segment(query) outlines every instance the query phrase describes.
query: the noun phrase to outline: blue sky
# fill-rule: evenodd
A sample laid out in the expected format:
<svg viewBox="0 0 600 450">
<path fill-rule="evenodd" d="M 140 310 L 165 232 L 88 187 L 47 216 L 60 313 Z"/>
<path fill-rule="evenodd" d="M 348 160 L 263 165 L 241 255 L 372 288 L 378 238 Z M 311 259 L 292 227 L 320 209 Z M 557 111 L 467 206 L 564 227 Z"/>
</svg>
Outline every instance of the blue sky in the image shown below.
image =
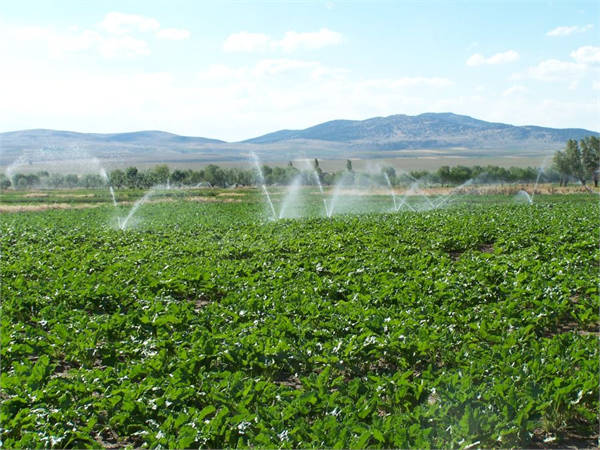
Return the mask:
<svg viewBox="0 0 600 450">
<path fill-rule="evenodd" d="M 45 128 L 89 132 L 120 132 L 152 129 L 236 141 L 287 128 L 303 128 L 333 119 L 359 119 L 396 114 L 414 115 L 426 112 L 453 112 L 487 120 L 514 124 L 599 129 L 599 2 L 488 2 L 200 2 L 99 2 L 5 1 L 0 5 L 0 131 Z"/>
</svg>

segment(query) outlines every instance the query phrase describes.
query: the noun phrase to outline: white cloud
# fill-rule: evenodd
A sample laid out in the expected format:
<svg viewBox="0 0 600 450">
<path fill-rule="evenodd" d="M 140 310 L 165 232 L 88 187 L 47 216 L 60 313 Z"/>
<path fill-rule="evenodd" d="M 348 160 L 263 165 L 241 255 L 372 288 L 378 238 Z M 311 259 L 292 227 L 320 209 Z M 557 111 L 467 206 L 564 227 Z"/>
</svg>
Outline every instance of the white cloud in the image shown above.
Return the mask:
<svg viewBox="0 0 600 450">
<path fill-rule="evenodd" d="M 504 53 L 499 53 L 489 58 L 485 63 L 493 65 L 498 64 L 502 64 L 515 61 L 519 59 L 519 53 L 513 50 L 511 50 Z"/>
<path fill-rule="evenodd" d="M 160 29 L 160 23 L 154 19 L 142 16 L 115 12 L 111 12 L 106 15 L 104 19 L 99 25 L 109 34 L 127 34 L 136 31 L 144 32 L 147 31 L 156 31 Z"/>
<path fill-rule="evenodd" d="M 304 49 L 308 50 L 317 49 L 327 46 L 336 45 L 341 43 L 345 40 L 341 33 L 335 32 L 323 28 L 316 32 L 302 32 L 300 33 L 292 31 L 286 32 L 284 38 L 279 41 L 272 41 L 272 46 L 276 48 L 280 48 L 285 52 L 291 52 L 300 49 Z"/>
<path fill-rule="evenodd" d="M 50 56 L 56 58 L 60 58 L 69 53 L 75 53 L 90 52 L 98 49 L 104 39 L 97 32 L 86 30 L 82 34 L 73 36 L 62 36 L 51 34 L 47 37 L 48 48 Z"/>
<path fill-rule="evenodd" d="M 592 46 L 584 46 L 572 52 L 570 55 L 577 63 L 592 64 L 600 62 L 600 48 Z"/>
<path fill-rule="evenodd" d="M 323 66 L 320 62 L 285 59 L 264 59 L 258 61 L 252 66 L 237 67 L 237 68 L 219 64 L 210 66 L 205 70 L 198 73 L 199 78 L 203 80 L 224 81 L 232 79 L 244 79 L 248 80 L 268 76 L 283 75 L 285 76 L 297 74 L 304 72 L 309 76 L 311 80 L 323 79 L 333 79 L 342 77 L 348 72 L 346 69 Z"/>
<path fill-rule="evenodd" d="M 233 78 L 241 78 L 247 74 L 247 68 L 243 67 L 238 69 L 228 66 L 219 64 L 214 64 L 216 65 L 211 65 L 205 70 L 198 73 L 199 78 L 203 80 L 222 81 Z"/>
<path fill-rule="evenodd" d="M 46 40 L 49 56 L 53 58 L 62 58 L 69 54 L 85 53 L 90 54 L 99 54 L 106 58 L 126 58 L 150 55 L 150 49 L 147 42 L 131 34 L 136 32 L 153 31 L 158 40 L 182 40 L 190 38 L 190 31 L 182 29 L 160 29 L 159 22 L 151 18 L 135 15 L 112 12 L 106 15 L 104 19 L 99 25 L 99 31 L 86 30 L 78 32 L 79 26 L 75 25 L 70 27 L 62 33 L 48 28 L 36 27 L 23 27 L 10 30 L 10 34 L 15 38 L 24 41 Z"/>
<path fill-rule="evenodd" d="M 394 90 L 410 88 L 425 87 L 431 87 L 438 88 L 447 87 L 453 85 L 453 83 L 450 79 L 435 77 L 430 78 L 424 77 L 400 77 L 402 78 L 390 79 L 378 79 L 368 80 L 362 83 L 366 86 L 381 87 Z"/>
<path fill-rule="evenodd" d="M 223 50 L 227 52 L 246 52 L 265 51 L 269 46 L 270 39 L 267 35 L 260 33 L 250 33 L 244 31 L 230 35 L 222 45 Z"/>
<path fill-rule="evenodd" d="M 256 62 L 253 66 L 233 67 L 219 64 L 210 66 L 205 70 L 198 73 L 199 78 L 206 80 L 222 80 L 235 78 L 242 79 L 258 78 L 267 76 L 296 74 L 304 72 L 313 80 L 347 80 L 348 70 L 341 68 L 324 66 L 319 61 L 308 61 L 292 59 L 263 59 Z M 454 85 L 453 81 L 446 78 L 436 77 L 401 77 L 390 79 L 372 79 L 357 81 L 357 83 L 366 88 L 381 89 L 391 91 L 395 91 L 412 88 L 444 88 Z"/>
<path fill-rule="evenodd" d="M 285 72 L 303 70 L 312 70 L 320 67 L 320 62 L 283 59 L 266 59 L 257 62 L 253 70 L 254 75 L 275 74 Z"/>
<path fill-rule="evenodd" d="M 600 90 L 600 81 L 598 80 L 594 80 L 592 86 L 593 90 L 598 91 Z"/>
<path fill-rule="evenodd" d="M 526 94 L 530 92 L 526 87 L 519 85 L 514 85 L 504 91 L 502 95 L 505 97 L 522 95 Z"/>
<path fill-rule="evenodd" d="M 429 106 L 427 107 L 427 111 L 438 112 L 443 112 L 452 111 L 459 114 L 466 109 L 468 110 L 481 105 L 490 104 L 486 100 L 486 98 L 480 95 L 472 95 L 470 96 L 465 96 L 451 97 L 438 100 L 434 102 Z"/>
<path fill-rule="evenodd" d="M 189 31 L 184 29 L 162 29 L 157 31 L 155 35 L 160 40 L 176 40 L 174 41 L 189 39 L 191 35 Z"/>
<path fill-rule="evenodd" d="M 516 61 L 520 57 L 519 53 L 513 50 L 508 51 L 503 53 L 499 53 L 487 58 L 482 55 L 477 53 L 471 56 L 466 62 L 467 66 L 494 65 L 503 64 Z"/>
<path fill-rule="evenodd" d="M 222 45 L 223 50 L 229 52 L 253 52 L 271 50 L 281 50 L 287 53 L 301 49 L 308 50 L 318 49 L 327 46 L 336 45 L 344 41 L 344 36 L 340 33 L 323 28 L 316 32 L 300 32 L 290 31 L 286 32 L 283 38 L 279 40 L 273 38 L 263 33 L 249 33 L 244 31 L 230 35 Z"/>
<path fill-rule="evenodd" d="M 125 36 L 106 39 L 102 44 L 101 49 L 101 54 L 107 58 L 121 58 L 145 56 L 151 53 L 146 42 L 128 35 Z"/>
<path fill-rule="evenodd" d="M 484 56 L 480 54 L 473 54 L 466 62 L 467 67 L 468 66 L 477 66 L 482 65 L 486 63 L 486 60 Z"/>
<path fill-rule="evenodd" d="M 46 28 L 33 26 L 23 27 L 12 30 L 11 34 L 16 38 L 20 40 L 26 40 L 26 41 L 39 39 L 44 38 L 50 33 L 50 30 Z"/>
<path fill-rule="evenodd" d="M 517 80 L 526 78 L 543 81 L 571 81 L 580 77 L 583 76 L 587 68 L 588 67 L 584 64 L 573 62 L 552 59 L 541 62 L 538 66 L 528 68 L 528 69 L 522 72 L 512 74 L 510 79 Z"/>
<path fill-rule="evenodd" d="M 210 66 L 192 82 L 186 82 L 186 77 L 177 78 L 169 73 L 127 73 L 111 74 L 81 65 L 74 69 L 57 63 L 44 71 L 39 69 L 46 67 L 42 61 L 26 60 L 24 66 L 12 64 L 0 72 L 0 84 L 13 87 L 4 93 L 0 108 L 5 129 L 21 129 L 36 126 L 47 128 L 97 132 L 113 132 L 146 129 L 160 129 L 181 134 L 236 140 L 245 139 L 283 128 L 303 128 L 336 118 L 357 119 L 401 113 L 413 115 L 428 111 L 450 111 L 486 120 L 560 127 L 595 128 L 597 107 L 595 99 L 567 103 L 553 102 L 542 103 L 531 96 L 488 97 L 481 95 L 462 95 L 452 87 L 446 88 L 452 82 L 425 77 L 401 77 L 386 79 L 360 79 L 352 72 L 340 73 L 337 78 L 313 77 L 315 70 L 336 70 L 313 61 L 298 61 L 290 59 L 237 67 L 218 65 Z M 263 70 L 260 76 L 253 72 L 257 67 Z"/>
<path fill-rule="evenodd" d="M 590 30 L 594 28 L 593 24 L 588 24 L 584 26 L 561 26 L 554 29 L 545 34 L 548 36 L 566 36 L 575 33 L 582 33 Z"/>
</svg>

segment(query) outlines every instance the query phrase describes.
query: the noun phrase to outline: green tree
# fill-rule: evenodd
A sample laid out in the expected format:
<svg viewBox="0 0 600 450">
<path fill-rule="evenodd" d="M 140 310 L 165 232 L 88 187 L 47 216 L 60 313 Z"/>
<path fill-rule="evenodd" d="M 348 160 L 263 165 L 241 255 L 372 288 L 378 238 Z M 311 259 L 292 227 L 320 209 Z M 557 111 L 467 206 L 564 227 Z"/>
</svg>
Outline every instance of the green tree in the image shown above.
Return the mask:
<svg viewBox="0 0 600 450">
<path fill-rule="evenodd" d="M 126 177 L 125 172 L 119 169 L 118 169 L 111 171 L 109 174 L 109 182 L 111 186 L 118 188 L 120 188 L 126 185 Z"/>
<path fill-rule="evenodd" d="M 184 184 L 187 178 L 188 174 L 187 173 L 181 170 L 177 169 L 171 174 L 171 178 L 174 183 L 179 183 Z"/>
<path fill-rule="evenodd" d="M 442 166 L 440 167 L 439 167 L 436 173 L 442 186 L 447 185 L 450 183 L 451 179 L 451 170 L 449 166 Z"/>
<path fill-rule="evenodd" d="M 266 174 L 265 176 L 267 184 L 272 184 L 276 183 L 279 184 L 283 184 L 287 183 L 287 174 L 285 169 L 281 167 L 274 167 L 267 176 Z"/>
<path fill-rule="evenodd" d="M 581 149 L 578 144 L 576 140 L 573 139 L 568 141 L 565 151 L 565 155 L 569 169 L 572 175 L 580 180 L 581 184 L 585 186 L 586 182 L 585 175 L 585 167 L 584 167 Z"/>
<path fill-rule="evenodd" d="M 213 164 L 210 164 L 204 168 L 204 179 L 208 182 L 213 186 L 221 186 L 221 187 L 225 185 L 225 174 L 223 170 L 218 166 Z"/>
<path fill-rule="evenodd" d="M 459 184 L 463 184 L 471 178 L 471 169 L 472 168 L 460 165 L 453 167 L 450 171 L 450 179 L 452 183 Z"/>
<path fill-rule="evenodd" d="M 594 182 L 595 187 L 598 187 L 600 162 L 600 139 L 595 136 L 588 136 L 581 140 L 580 139 L 581 156 L 582 154 L 583 165 L 586 171 L 590 173 Z"/>
<path fill-rule="evenodd" d="M 128 167 L 125 172 L 125 176 L 126 184 L 129 188 L 138 187 L 139 182 L 139 178 L 138 175 L 139 175 L 137 167 Z"/>
<path fill-rule="evenodd" d="M 62 174 L 52 173 L 49 178 L 47 182 L 49 187 L 57 188 L 61 188 L 65 186 L 65 182 L 64 177 Z"/>
<path fill-rule="evenodd" d="M 0 188 L 1 190 L 5 190 L 11 187 L 11 181 L 8 177 L 3 174 L 0 174 Z"/>
<path fill-rule="evenodd" d="M 101 175 L 95 174 L 85 174 L 81 179 L 79 183 L 82 186 L 88 188 L 98 188 L 104 186 L 104 180 Z"/>
<path fill-rule="evenodd" d="M 352 172 L 353 171 L 352 162 L 350 159 L 347 159 L 346 164 L 346 170 L 350 172 Z"/>
<path fill-rule="evenodd" d="M 557 151 L 554 156 L 553 161 L 553 166 L 556 171 L 560 174 L 560 186 L 567 186 L 567 177 L 569 174 L 570 169 L 569 169 L 567 160 L 564 151 Z"/>
<path fill-rule="evenodd" d="M 416 171 L 412 171 L 410 172 L 410 176 L 415 180 L 420 180 L 421 178 L 425 178 L 429 176 L 430 175 L 428 171 L 426 170 L 420 170 Z"/>
<path fill-rule="evenodd" d="M 78 186 L 79 184 L 79 177 L 75 174 L 69 174 L 65 176 L 64 180 L 66 187 L 70 188 L 74 188 Z"/>
<path fill-rule="evenodd" d="M 584 162 L 582 151 L 577 141 L 573 139 L 567 141 L 565 150 L 556 152 L 553 162 L 555 167 L 561 172 L 576 178 L 585 186 L 586 182 L 586 168 Z"/>
<path fill-rule="evenodd" d="M 154 184 L 167 184 L 170 176 L 170 171 L 168 165 L 162 164 L 154 167 L 151 172 L 152 174 Z"/>
</svg>

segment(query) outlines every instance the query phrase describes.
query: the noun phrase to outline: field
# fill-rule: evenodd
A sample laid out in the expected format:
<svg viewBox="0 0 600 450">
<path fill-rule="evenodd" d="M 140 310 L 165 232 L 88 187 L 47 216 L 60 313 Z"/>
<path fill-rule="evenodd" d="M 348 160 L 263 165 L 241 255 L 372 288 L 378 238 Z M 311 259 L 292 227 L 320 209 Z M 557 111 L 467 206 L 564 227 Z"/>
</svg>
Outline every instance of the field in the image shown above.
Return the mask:
<svg viewBox="0 0 600 450">
<path fill-rule="evenodd" d="M 464 196 L 443 210 L 384 212 L 390 196 L 372 195 L 365 213 L 321 217 L 318 195 L 307 207 L 306 218 L 269 221 L 261 193 L 250 188 L 237 192 L 216 190 L 160 196 L 140 208 L 130 229 L 117 229 L 117 215 L 125 216 L 141 192 L 117 192 L 121 205 L 113 208 L 106 193 L 88 191 L 5 194 L 4 205 L 49 205 L 43 210 L 1 215 L 2 279 L 1 438 L 4 448 L 414 448 L 498 448 L 589 447 L 598 445 L 599 287 L 598 203 L 596 194 L 537 195 L 534 204 L 518 203 L 509 195 Z M 52 204 L 83 205 L 82 209 L 51 208 Z"/>
<path fill-rule="evenodd" d="M 351 157 L 354 169 L 358 171 L 368 171 L 378 167 L 391 166 L 399 172 L 409 172 L 415 170 L 425 170 L 434 171 L 443 165 L 454 166 L 459 165 L 470 166 L 481 165 L 479 166 L 495 165 L 501 167 L 542 167 L 554 153 L 552 150 L 542 151 L 526 151 L 522 150 L 506 151 L 501 156 L 497 150 L 492 157 L 488 150 L 442 151 L 430 150 L 416 150 L 412 151 L 380 151 L 373 155 L 367 154 L 357 158 Z M 239 157 L 226 160 L 220 157 L 192 154 L 176 155 L 166 160 L 163 153 L 153 158 L 130 158 L 123 160 L 107 158 L 101 162 L 107 170 L 122 169 L 133 165 L 144 171 L 166 162 L 172 169 L 199 170 L 210 164 L 215 164 L 225 168 L 240 168 L 245 169 L 249 167 L 248 157 Z M 31 164 L 17 166 L 20 173 L 35 173 L 41 170 L 47 170 L 50 166 L 53 173 L 80 173 L 84 170 L 93 170 L 96 166 L 86 167 L 79 156 L 73 160 L 50 161 L 33 159 Z M 323 170 L 335 172 L 346 168 L 346 159 L 323 158 L 319 157 L 320 164 Z M 313 160 L 309 155 L 300 159 L 292 158 L 294 166 L 301 170 L 309 167 Z M 289 159 L 271 159 L 267 157 L 263 162 L 272 167 L 286 167 Z M 10 164 L 0 164 L 0 172 L 5 173 Z"/>
</svg>

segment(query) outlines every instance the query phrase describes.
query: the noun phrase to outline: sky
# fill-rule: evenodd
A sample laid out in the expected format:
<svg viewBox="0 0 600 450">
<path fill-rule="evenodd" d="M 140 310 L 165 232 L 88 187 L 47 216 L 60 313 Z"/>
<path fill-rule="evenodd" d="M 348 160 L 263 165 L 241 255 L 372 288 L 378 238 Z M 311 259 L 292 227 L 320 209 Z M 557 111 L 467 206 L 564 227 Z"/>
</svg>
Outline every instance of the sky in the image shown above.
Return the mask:
<svg viewBox="0 0 600 450">
<path fill-rule="evenodd" d="M 282 129 L 301 129 L 333 119 L 359 120 L 396 114 L 416 115 L 427 112 L 452 112 L 494 122 L 600 131 L 600 45 L 599 2 L 595 1 L 395 1 L 214 2 L 202 1 L 1 1 L 0 6 L 0 132 L 39 128 L 102 133 L 154 130 L 233 141 L 243 140 Z"/>
</svg>

